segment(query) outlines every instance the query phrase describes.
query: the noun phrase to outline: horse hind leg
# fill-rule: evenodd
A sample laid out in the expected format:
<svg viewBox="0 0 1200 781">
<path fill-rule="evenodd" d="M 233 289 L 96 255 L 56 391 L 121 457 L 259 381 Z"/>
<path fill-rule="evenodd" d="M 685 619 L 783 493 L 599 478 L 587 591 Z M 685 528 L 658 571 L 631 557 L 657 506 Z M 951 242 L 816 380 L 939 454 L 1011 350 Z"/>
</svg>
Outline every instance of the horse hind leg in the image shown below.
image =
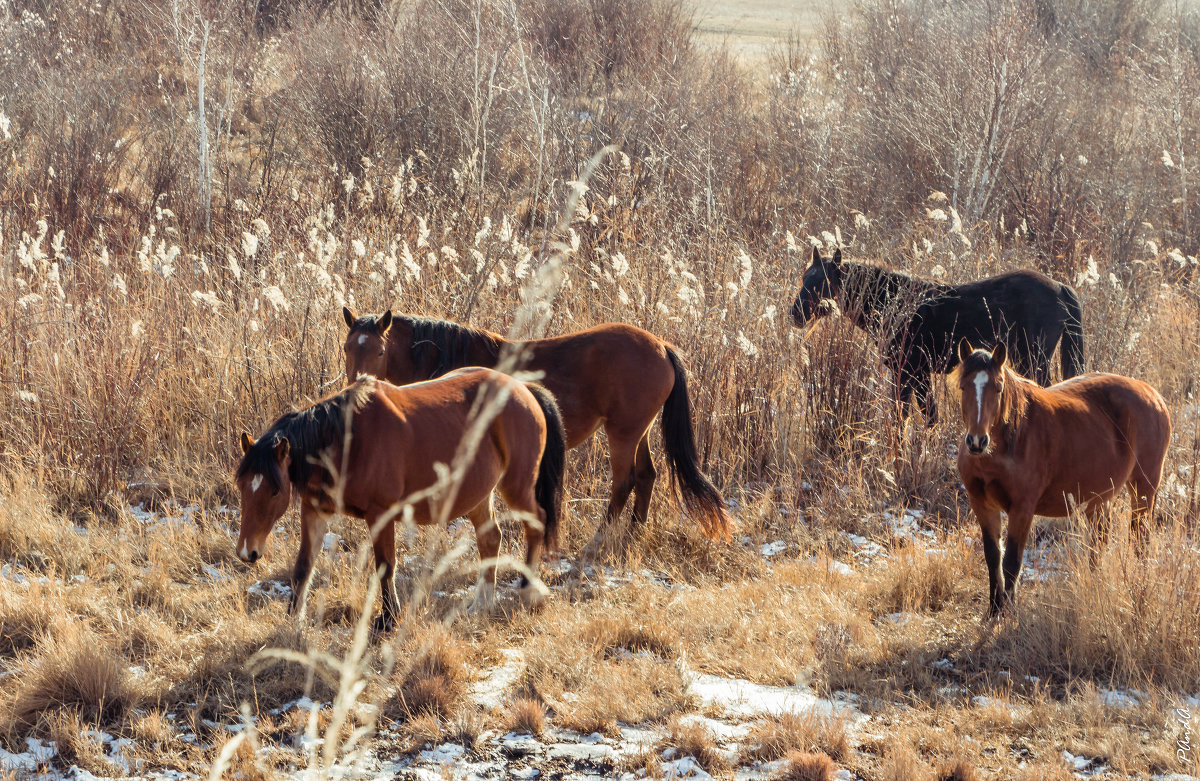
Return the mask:
<svg viewBox="0 0 1200 781">
<path fill-rule="evenodd" d="M 637 445 L 633 470 L 634 478 L 634 493 L 635 499 L 631 522 L 635 529 L 645 522 L 648 517 L 648 511 L 657 474 L 649 446 L 649 432 L 647 431 Z"/>
<path fill-rule="evenodd" d="M 585 555 L 592 555 L 598 551 L 609 531 L 614 528 L 635 485 L 635 477 L 633 467 L 639 438 L 622 436 L 608 429 L 608 439 L 612 472 L 612 489 L 610 499 L 603 522 L 584 551 Z"/>
<path fill-rule="evenodd" d="M 493 496 L 489 493 L 488 497 L 467 514 L 474 528 L 480 559 L 480 566 L 477 582 L 476 596 L 470 608 L 470 612 L 488 611 L 494 606 L 497 563 L 502 541 L 502 533 L 494 518 L 493 505 Z"/>
<path fill-rule="evenodd" d="M 1089 563 L 1092 569 L 1096 569 L 1100 558 L 1108 543 L 1111 525 L 1111 517 L 1105 501 L 1097 499 L 1089 502 L 1083 507 L 1082 511 L 1092 532 L 1092 540 L 1089 549 Z"/>
<path fill-rule="evenodd" d="M 1134 474 L 1127 484 L 1130 496 L 1131 514 L 1130 534 L 1136 553 L 1140 558 L 1144 552 L 1148 534 L 1157 486 L 1157 480 L 1153 481 L 1136 469 Z"/>
<path fill-rule="evenodd" d="M 501 494 L 511 510 L 522 522 L 526 542 L 525 571 L 521 573 L 520 586 L 520 600 L 527 607 L 533 607 L 540 603 L 545 593 L 545 587 L 538 574 L 544 548 L 546 513 L 538 504 L 533 479 L 528 484 L 518 487 L 502 487 Z"/>
</svg>

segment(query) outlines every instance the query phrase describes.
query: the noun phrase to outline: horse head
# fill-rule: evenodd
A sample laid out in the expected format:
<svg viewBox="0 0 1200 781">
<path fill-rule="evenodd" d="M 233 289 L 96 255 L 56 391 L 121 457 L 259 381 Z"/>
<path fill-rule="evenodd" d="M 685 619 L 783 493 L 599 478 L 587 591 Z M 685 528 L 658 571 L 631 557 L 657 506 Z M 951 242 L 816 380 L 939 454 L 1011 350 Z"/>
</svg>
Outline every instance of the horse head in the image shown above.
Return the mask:
<svg viewBox="0 0 1200 781">
<path fill-rule="evenodd" d="M 989 433 L 1002 414 L 1001 406 L 1005 384 L 1004 368 L 1008 350 L 1003 342 L 998 342 L 992 351 L 973 348 L 967 339 L 963 337 L 958 347 L 960 365 L 958 373 L 963 421 L 967 429 L 964 443 L 970 455 L 984 455 L 991 444 Z"/>
<path fill-rule="evenodd" d="M 288 474 L 290 463 L 289 439 L 279 439 L 272 448 L 269 442 L 256 441 L 243 431 L 241 441 L 244 456 L 235 476 L 241 499 L 241 520 L 236 552 L 240 560 L 254 564 L 262 555 L 266 538 L 279 518 L 286 512 L 291 496 L 291 484 Z"/>
<path fill-rule="evenodd" d="M 828 259 L 822 257 L 818 249 L 814 246 L 810 265 L 803 275 L 801 288 L 791 308 L 791 316 L 794 324 L 798 327 L 802 327 L 815 317 L 820 317 L 835 310 L 835 302 L 841 297 L 844 273 L 844 268 L 840 248 L 836 248 L 832 257 Z"/>
<path fill-rule="evenodd" d="M 347 307 L 343 307 L 343 316 L 349 330 L 344 346 L 346 381 L 353 382 L 361 375 L 370 375 L 381 378 L 387 377 L 389 331 L 393 324 L 393 313 L 389 310 L 378 316 L 369 316 L 359 317 Z"/>
</svg>

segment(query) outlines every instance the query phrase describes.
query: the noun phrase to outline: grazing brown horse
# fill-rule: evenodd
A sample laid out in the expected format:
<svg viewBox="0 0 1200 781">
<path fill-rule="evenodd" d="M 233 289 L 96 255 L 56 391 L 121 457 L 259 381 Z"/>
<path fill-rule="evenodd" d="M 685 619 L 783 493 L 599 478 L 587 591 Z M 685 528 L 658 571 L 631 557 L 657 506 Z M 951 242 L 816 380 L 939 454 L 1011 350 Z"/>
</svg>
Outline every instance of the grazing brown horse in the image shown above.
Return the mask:
<svg viewBox="0 0 1200 781">
<path fill-rule="evenodd" d="M 1168 412 L 1160 393 L 1144 382 L 1114 374 L 1085 374 L 1044 389 L 1006 367 L 1007 348 L 1002 341 L 991 352 L 973 348 L 965 338 L 959 343 L 956 377 L 962 393 L 962 416 L 968 431 L 958 456 L 958 469 L 980 527 L 990 581 L 989 615 L 994 615 L 1013 599 L 1026 541 L 1034 515 L 1061 517 L 1069 515 L 1073 506 L 1079 506 L 1096 529 L 1100 546 L 1107 538 L 1107 524 L 1099 510 L 1127 485 L 1132 507 L 1132 536 L 1140 544 L 1148 514 L 1152 512 L 1171 431 Z M 1002 512 L 1009 516 L 1002 571 L 998 542 Z"/>
<path fill-rule="evenodd" d="M 339 511 L 365 520 L 372 532 L 375 561 L 382 583 L 383 609 L 374 626 L 379 632 L 391 629 L 399 610 L 394 583 L 395 554 L 394 523 L 405 500 L 426 491 L 411 507 L 416 524 L 429 524 L 466 514 L 474 525 L 482 566 L 475 606 L 484 608 L 492 602 L 501 532 L 493 519 L 492 496 L 495 489 L 524 521 L 527 575 L 535 576 L 544 544 L 556 547 L 565 447 L 561 418 L 551 395 L 541 386 L 524 384 L 490 369 L 472 368 L 454 372 L 441 379 L 400 388 L 365 376 L 337 394 L 278 419 L 257 441 L 242 433 L 243 458 L 235 474 L 241 497 L 241 526 L 237 547 L 238 558 L 251 564 L 262 556 L 265 540 L 295 494 L 301 507 L 301 544 L 292 576 L 293 595 L 289 610 L 302 616 L 313 565 L 323 540 L 328 516 Z M 453 465 L 461 444 L 477 420 L 487 424 L 457 483 L 428 495 L 439 479 L 434 464 Z M 538 593 L 523 574 L 521 598 L 534 601 Z"/>
<path fill-rule="evenodd" d="M 349 331 L 344 347 L 347 379 L 369 373 L 399 384 L 428 379 L 466 365 L 496 366 L 507 351 L 519 351 L 521 368 L 544 373 L 541 382 L 554 394 L 562 412 L 568 448 L 575 448 L 589 439 L 602 424 L 607 434 L 612 472 L 612 492 L 606 515 L 606 525 L 618 518 L 632 491 L 636 495 L 631 519 L 635 527 L 646 519 L 656 475 L 649 447 L 649 429 L 660 408 L 667 462 L 686 508 L 709 538 L 729 537 L 731 525 L 720 494 L 698 466 L 685 371 L 673 347 L 649 332 L 626 324 L 610 323 L 563 336 L 513 343 L 498 334 L 445 321 L 391 314 L 359 317 L 345 307 L 342 312 Z"/>
</svg>

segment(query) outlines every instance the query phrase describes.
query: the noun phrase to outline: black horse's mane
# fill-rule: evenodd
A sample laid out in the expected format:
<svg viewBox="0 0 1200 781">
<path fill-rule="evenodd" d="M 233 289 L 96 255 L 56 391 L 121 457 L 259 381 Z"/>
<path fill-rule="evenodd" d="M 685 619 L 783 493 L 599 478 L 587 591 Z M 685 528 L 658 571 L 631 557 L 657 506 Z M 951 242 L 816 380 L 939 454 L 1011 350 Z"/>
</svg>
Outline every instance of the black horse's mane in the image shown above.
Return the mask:
<svg viewBox="0 0 1200 781">
<path fill-rule="evenodd" d="M 365 403 L 374 387 L 374 377 L 364 377 L 333 396 L 317 402 L 310 407 L 283 415 L 247 450 L 237 469 L 236 475 L 239 479 L 248 474 L 265 474 L 276 492 L 282 488 L 272 467 L 276 462 L 275 449 L 284 438 L 288 441 L 290 458 L 288 477 L 294 486 L 303 487 L 316 471 L 327 471 L 321 464 L 322 453 L 330 448 L 339 448 L 344 440 L 348 414 L 356 411 Z"/>
<path fill-rule="evenodd" d="M 406 322 L 412 330 L 411 348 L 414 365 L 423 366 L 428 362 L 434 365 L 429 378 L 434 378 L 465 365 L 472 347 L 480 344 L 492 358 L 498 360 L 503 342 L 493 334 L 486 331 L 445 320 L 404 315 L 397 318 Z"/>
<path fill-rule="evenodd" d="M 857 277 L 857 281 L 866 282 L 870 290 L 877 291 L 886 291 L 893 295 L 904 289 L 918 291 L 923 295 L 946 293 L 951 290 L 951 286 L 923 278 L 910 273 L 890 268 L 882 264 L 862 261 L 846 261 L 845 265 L 848 278 L 851 274 Z"/>
</svg>

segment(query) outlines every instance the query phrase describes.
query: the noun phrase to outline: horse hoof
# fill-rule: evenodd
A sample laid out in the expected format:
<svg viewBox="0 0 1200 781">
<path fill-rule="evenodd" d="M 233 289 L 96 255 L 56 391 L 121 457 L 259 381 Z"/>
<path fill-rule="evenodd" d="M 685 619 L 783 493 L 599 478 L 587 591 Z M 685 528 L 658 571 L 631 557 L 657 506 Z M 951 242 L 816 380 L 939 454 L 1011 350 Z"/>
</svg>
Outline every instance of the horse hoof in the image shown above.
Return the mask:
<svg viewBox="0 0 1200 781">
<path fill-rule="evenodd" d="M 536 583 L 529 583 L 521 588 L 519 594 L 519 598 L 522 605 L 527 609 L 534 609 L 542 605 L 545 600 L 546 588 L 540 581 Z"/>
<path fill-rule="evenodd" d="M 394 623 L 391 619 L 379 614 L 374 620 L 372 626 L 372 632 L 375 634 L 386 634 L 391 632 L 394 627 Z"/>
<path fill-rule="evenodd" d="M 475 598 L 468 609 L 468 613 L 475 614 L 486 613 L 491 611 L 495 603 L 495 593 L 494 588 L 482 584 L 477 587 L 477 593 Z"/>
</svg>

